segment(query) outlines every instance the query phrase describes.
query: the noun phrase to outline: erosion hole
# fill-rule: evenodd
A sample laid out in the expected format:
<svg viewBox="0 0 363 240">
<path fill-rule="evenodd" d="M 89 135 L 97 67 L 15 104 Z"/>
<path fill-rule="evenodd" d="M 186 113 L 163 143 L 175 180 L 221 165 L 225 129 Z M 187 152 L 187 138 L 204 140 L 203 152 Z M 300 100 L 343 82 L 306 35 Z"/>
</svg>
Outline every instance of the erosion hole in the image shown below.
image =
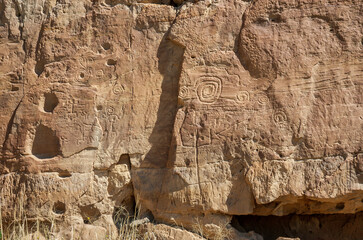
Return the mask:
<svg viewBox="0 0 363 240">
<path fill-rule="evenodd" d="M 45 112 L 53 112 L 53 111 L 58 104 L 59 102 L 57 96 L 53 93 L 45 93 L 44 96 L 44 107 L 43 107 Z"/>
<path fill-rule="evenodd" d="M 109 66 L 113 66 L 116 65 L 117 61 L 113 59 L 108 59 L 107 62 L 108 67 Z"/>
<path fill-rule="evenodd" d="M 66 171 L 61 171 L 63 172 L 59 172 L 58 175 L 60 178 L 67 178 L 72 176 L 72 174 L 70 172 Z"/>
<path fill-rule="evenodd" d="M 43 61 L 38 61 L 35 66 L 34 70 L 38 77 L 43 73 L 45 64 Z"/>
<path fill-rule="evenodd" d="M 18 91 L 19 89 L 19 87 L 12 85 L 11 90 L 12 91 Z"/>
<path fill-rule="evenodd" d="M 111 46 L 110 44 L 106 42 L 107 43 L 103 43 L 102 46 L 102 47 L 104 50 L 108 50 L 112 47 Z"/>
<path fill-rule="evenodd" d="M 277 23 L 282 22 L 282 18 L 281 15 L 273 14 L 269 16 L 270 21 L 273 22 Z"/>
<path fill-rule="evenodd" d="M 343 210 L 345 208 L 345 204 L 342 202 L 337 204 L 336 205 L 336 209 L 341 210 Z"/>
<path fill-rule="evenodd" d="M 60 154 L 60 147 L 59 138 L 58 138 L 53 130 L 43 125 L 39 125 L 36 129 L 35 137 L 33 142 L 32 149 L 32 154 L 38 158 L 42 159 L 55 157 L 56 156 Z"/>
<path fill-rule="evenodd" d="M 91 224 L 98 219 L 101 215 L 101 213 L 98 208 L 93 205 L 87 205 L 85 206 L 80 206 L 81 213 L 82 219 L 83 217 L 83 222 L 86 224 Z"/>
<path fill-rule="evenodd" d="M 54 203 L 53 208 L 53 212 L 57 214 L 64 214 L 66 210 L 66 206 L 65 203 L 58 201 Z"/>
</svg>

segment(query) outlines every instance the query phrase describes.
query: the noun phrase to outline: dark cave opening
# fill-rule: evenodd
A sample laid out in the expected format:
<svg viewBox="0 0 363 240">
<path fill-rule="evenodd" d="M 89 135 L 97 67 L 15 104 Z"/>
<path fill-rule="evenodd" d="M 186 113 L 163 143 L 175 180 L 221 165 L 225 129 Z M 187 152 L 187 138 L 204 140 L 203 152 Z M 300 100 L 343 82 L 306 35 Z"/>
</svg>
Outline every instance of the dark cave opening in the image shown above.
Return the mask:
<svg viewBox="0 0 363 240">
<path fill-rule="evenodd" d="M 112 216 L 113 221 L 117 228 L 120 229 L 124 224 L 128 224 L 134 220 L 137 216 L 136 202 L 134 196 L 132 196 L 124 201 L 121 206 L 115 206 L 114 209 Z"/>
<path fill-rule="evenodd" d="M 336 239 L 343 240 L 360 240 L 363 236 L 363 212 L 359 212 L 355 214 L 324 214 L 302 215 L 294 214 L 283 216 L 261 216 L 249 215 L 233 216 L 231 225 L 241 232 L 246 232 L 253 231 L 263 236 L 264 240 L 274 240 L 280 237 L 295 238 L 299 238 L 302 240 L 332 240 Z"/>
</svg>

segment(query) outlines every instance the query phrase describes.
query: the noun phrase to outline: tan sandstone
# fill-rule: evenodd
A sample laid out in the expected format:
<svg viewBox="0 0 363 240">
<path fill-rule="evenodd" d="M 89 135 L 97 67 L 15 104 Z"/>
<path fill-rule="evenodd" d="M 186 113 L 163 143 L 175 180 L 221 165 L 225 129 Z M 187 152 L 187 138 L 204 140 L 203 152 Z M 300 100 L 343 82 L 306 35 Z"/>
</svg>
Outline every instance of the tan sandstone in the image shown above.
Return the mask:
<svg viewBox="0 0 363 240">
<path fill-rule="evenodd" d="M 114 216 L 121 208 L 133 215 L 136 205 L 141 219 L 147 217 L 152 223 L 141 224 L 152 239 L 202 239 L 201 235 L 207 238 L 254 239 L 285 237 L 310 238 L 309 232 L 326 240 L 339 231 L 339 239 L 359 239 L 363 234 L 363 41 L 363 2 L 359 0 L 207 0 L 203 1 L 161 0 L 134 1 L 128 0 L 0 0 L 0 170 L 1 216 L 4 224 L 10 224 L 16 216 L 25 215 L 30 221 L 56 222 L 59 227 L 57 237 L 68 239 L 76 234 L 83 239 L 97 239 L 117 234 L 118 223 Z M 279 226 L 286 226 L 286 232 L 279 232 Z"/>
</svg>

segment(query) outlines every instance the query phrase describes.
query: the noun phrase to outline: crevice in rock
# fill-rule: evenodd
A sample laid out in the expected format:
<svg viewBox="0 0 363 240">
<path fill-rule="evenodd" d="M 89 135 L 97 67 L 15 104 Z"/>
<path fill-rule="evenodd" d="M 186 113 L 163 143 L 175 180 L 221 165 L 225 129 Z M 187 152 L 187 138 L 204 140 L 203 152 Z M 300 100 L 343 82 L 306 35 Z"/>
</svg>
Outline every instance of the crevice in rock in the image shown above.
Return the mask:
<svg viewBox="0 0 363 240">
<path fill-rule="evenodd" d="M 33 141 L 32 150 L 32 154 L 38 158 L 41 159 L 52 158 L 60 154 L 60 146 L 59 139 L 56 135 L 54 131 L 50 128 L 41 124 L 36 129 L 35 137 Z"/>
<path fill-rule="evenodd" d="M 86 151 L 91 151 L 98 150 L 98 148 L 96 147 L 87 147 L 85 148 L 84 148 L 80 150 L 69 155 L 65 155 L 64 153 L 63 158 L 67 159 L 65 158 L 69 158 L 76 155 Z"/>
<path fill-rule="evenodd" d="M 23 25 L 24 27 L 23 22 L 24 22 L 23 19 L 23 15 L 21 13 L 21 9 L 18 1 L 14 0 L 13 0 L 13 4 L 15 9 L 16 17 L 18 18 L 19 24 L 20 40 L 23 40 Z"/>
<path fill-rule="evenodd" d="M 42 23 L 38 36 L 38 38 L 36 44 L 35 53 L 36 55 L 35 60 L 36 58 L 36 63 L 34 68 L 34 72 L 38 75 L 38 77 L 41 75 L 44 70 L 45 63 L 44 59 L 42 59 L 40 51 L 40 46 L 42 37 L 43 37 L 45 25 L 46 24 Z"/>
<path fill-rule="evenodd" d="M 23 100 L 24 96 L 24 94 L 21 99 L 17 105 L 15 109 L 12 114 L 7 126 L 6 131 L 6 132 L 3 144 L 3 150 L 2 148 L 3 152 L 5 149 L 6 143 L 8 139 L 11 132 L 12 127 L 14 122 L 15 116 L 18 109 Z"/>
<path fill-rule="evenodd" d="M 131 169 L 130 155 L 128 154 L 122 154 L 119 159 L 119 160 L 117 164 L 126 164 L 129 170 Z"/>
<path fill-rule="evenodd" d="M 133 221 L 139 217 L 139 211 L 134 194 L 135 190 L 133 185 L 132 178 L 128 179 L 129 174 L 131 174 L 131 169 L 130 154 L 121 154 L 117 163 L 112 164 L 108 169 L 106 173 L 109 181 L 108 184 L 108 193 L 110 197 L 114 203 L 114 207 L 112 217 L 114 223 L 117 228 L 120 229 L 129 224 Z"/>
<path fill-rule="evenodd" d="M 200 197 L 201 195 L 202 202 L 206 202 L 202 189 L 201 183 L 200 172 L 201 171 L 199 161 L 199 146 L 198 142 L 199 136 L 199 132 L 198 129 L 196 132 L 195 145 L 196 146 L 195 149 L 196 168 L 197 170 L 197 178 L 199 190 Z"/>
<path fill-rule="evenodd" d="M 299 238 L 302 240 L 320 239 L 321 240 L 342 239 L 357 240 L 363 236 L 363 211 L 355 214 L 327 214 L 301 215 L 295 214 L 284 216 L 257 216 L 253 215 L 233 216 L 231 225 L 241 232 L 246 232 L 253 231 L 263 236 L 264 240 L 274 240 L 280 237 Z"/>
<path fill-rule="evenodd" d="M 5 12 L 5 5 L 4 1 L 0 1 L 0 25 L 1 27 L 5 27 L 6 25 L 6 20 L 4 12 Z"/>
<path fill-rule="evenodd" d="M 25 56 L 24 61 L 24 64 L 28 55 L 27 50 L 26 40 L 23 35 L 24 29 L 24 18 L 25 16 L 24 9 L 19 5 L 24 3 L 17 1 L 19 0 L 13 0 L 14 9 L 15 9 L 16 16 L 18 19 L 19 27 L 18 27 L 20 35 L 19 38 L 20 41 L 22 41 L 22 48 L 24 52 Z M 9 37 L 10 35 L 10 28 L 9 30 Z M 9 23 L 10 25 L 10 22 Z"/>
<path fill-rule="evenodd" d="M 137 213 L 138 211 L 136 207 L 136 202 L 134 196 L 131 196 L 131 197 L 120 204 L 120 206 L 115 206 L 114 209 L 112 216 L 113 221 L 116 227 L 119 229 L 125 224 L 129 224 L 131 222 L 137 217 Z"/>
</svg>

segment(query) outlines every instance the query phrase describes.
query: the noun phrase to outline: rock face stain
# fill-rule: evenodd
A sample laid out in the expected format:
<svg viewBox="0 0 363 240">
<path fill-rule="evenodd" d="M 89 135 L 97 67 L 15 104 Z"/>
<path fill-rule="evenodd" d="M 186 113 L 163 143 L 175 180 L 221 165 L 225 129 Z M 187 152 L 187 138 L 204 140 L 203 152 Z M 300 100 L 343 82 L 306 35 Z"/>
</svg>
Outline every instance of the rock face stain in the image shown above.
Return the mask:
<svg viewBox="0 0 363 240">
<path fill-rule="evenodd" d="M 340 213 L 361 218 L 363 182 L 362 164 L 363 90 L 363 36 L 362 3 L 354 0 L 336 1 L 312 1 L 265 0 L 247 1 L 125 1 L 121 0 L 93 1 L 18 1 L 2 0 L 0 4 L 0 141 L 0 183 L 2 219 L 10 223 L 17 205 L 27 200 L 27 218 L 52 216 L 61 223 L 60 236 L 67 236 L 67 228 L 76 222 L 75 231 L 86 238 L 93 231 L 103 234 L 107 231 L 117 231 L 121 221 L 114 219 L 122 208 L 132 213 L 137 205 L 142 215 L 165 224 L 176 224 L 193 231 L 196 224 L 201 226 L 205 237 L 216 238 L 222 226 L 228 226 L 233 239 L 257 239 L 261 236 L 243 231 L 255 230 L 267 239 L 277 237 L 306 237 L 303 232 L 310 227 L 305 217 L 325 221 L 331 213 L 343 222 Z M 252 229 L 248 223 L 249 217 L 262 225 L 273 219 L 291 227 L 289 231 Z M 162 239 L 166 231 L 182 238 L 198 239 L 198 236 L 163 225 L 148 225 Z M 292 223 L 301 222 L 301 226 L 291 229 Z M 321 239 L 329 239 L 330 235 L 321 234 Z M 312 230 L 319 231 L 319 225 Z"/>
</svg>

